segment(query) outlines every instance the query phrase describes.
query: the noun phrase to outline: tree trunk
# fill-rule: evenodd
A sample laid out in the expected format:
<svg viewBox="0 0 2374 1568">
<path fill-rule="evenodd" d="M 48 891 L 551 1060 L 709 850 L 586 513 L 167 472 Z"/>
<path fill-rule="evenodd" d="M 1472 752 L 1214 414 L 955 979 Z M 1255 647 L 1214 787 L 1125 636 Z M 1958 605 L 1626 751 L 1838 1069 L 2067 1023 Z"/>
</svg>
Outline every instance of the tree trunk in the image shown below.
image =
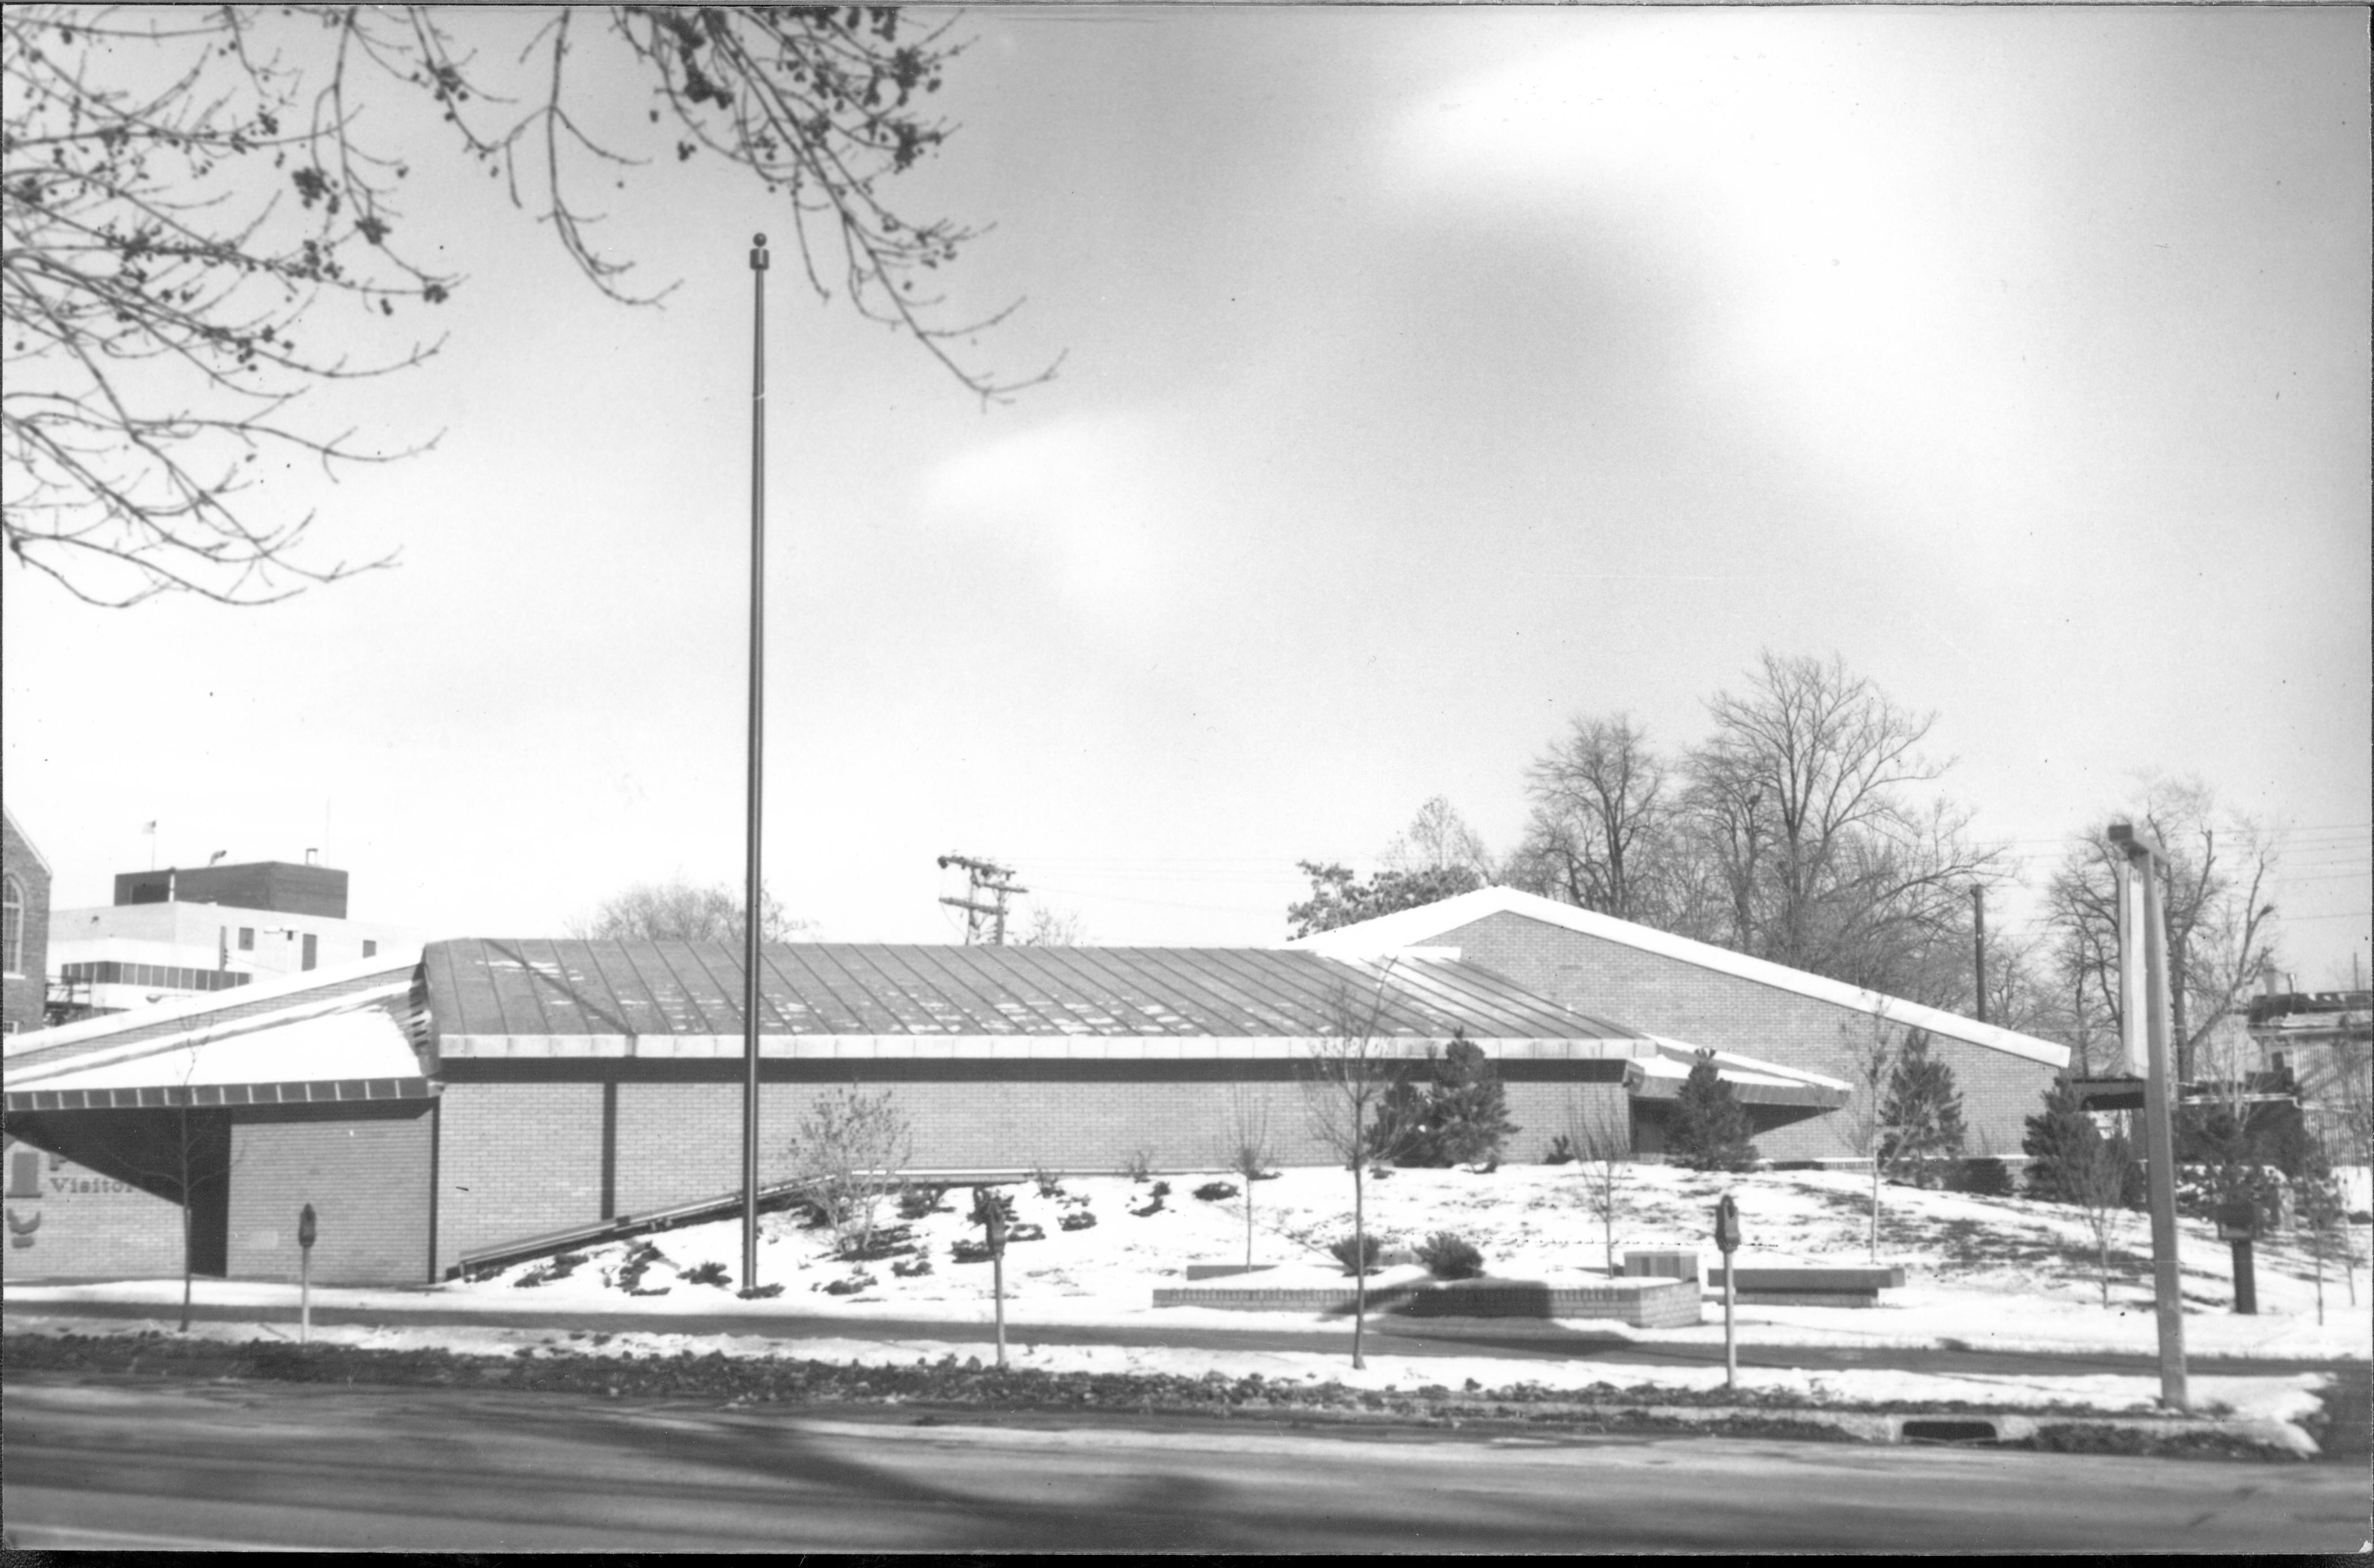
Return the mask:
<svg viewBox="0 0 2374 1568">
<path fill-rule="evenodd" d="M 2108 1234 L 2106 1225 L 2098 1230 L 2098 1277 L 2102 1304 L 2107 1308 L 2110 1304 L 2108 1283 Z"/>
<path fill-rule="evenodd" d="M 179 1331 L 186 1336 L 191 1327 L 193 1283 L 191 1250 L 193 1235 L 190 1196 L 185 1184 L 183 1193 L 182 1230 L 183 1244 L 182 1308 Z"/>
<path fill-rule="evenodd" d="M 1245 1266 L 1249 1272 L 1252 1269 L 1253 1258 L 1253 1195 L 1252 1177 L 1248 1175 L 1246 1191 L 1246 1245 Z"/>
<path fill-rule="evenodd" d="M 1875 1265 L 1878 1259 L 1879 1224 L 1881 1197 L 1880 1163 L 1875 1148 L 1872 1157 L 1871 1178 L 1872 1182 L 1869 1240 L 1870 1261 Z"/>
<path fill-rule="evenodd" d="M 1355 1370 L 1364 1370 L 1365 1276 L 1365 1258 L 1364 1170 L 1361 1163 L 1356 1160 L 1354 1166 L 1355 1196 L 1355 1244 L 1352 1262 L 1356 1280 L 1356 1310 L 1352 1365 Z"/>
</svg>

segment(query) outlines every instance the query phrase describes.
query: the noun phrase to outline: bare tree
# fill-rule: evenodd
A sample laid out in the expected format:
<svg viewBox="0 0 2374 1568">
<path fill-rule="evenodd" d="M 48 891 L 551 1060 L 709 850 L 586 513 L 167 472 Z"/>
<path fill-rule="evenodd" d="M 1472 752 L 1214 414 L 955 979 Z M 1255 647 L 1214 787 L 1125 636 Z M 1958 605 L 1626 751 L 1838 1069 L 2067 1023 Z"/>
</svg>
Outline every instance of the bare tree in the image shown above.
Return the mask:
<svg viewBox="0 0 2374 1568">
<path fill-rule="evenodd" d="M 1870 1261 L 1878 1262 L 1883 1180 L 1892 1129 L 1886 1120 L 1887 1094 L 1902 1054 L 1903 1037 L 1881 1009 L 1858 1021 L 1842 1021 L 1839 1027 L 1848 1079 L 1853 1087 L 1847 1106 L 1828 1118 L 1833 1134 L 1869 1164 L 1870 1183 L 1868 1242 Z"/>
<path fill-rule="evenodd" d="M 896 1185 L 896 1177 L 912 1160 L 912 1139 L 910 1122 L 888 1089 L 869 1095 L 852 1086 L 814 1102 L 799 1119 L 792 1150 L 797 1188 L 834 1230 L 838 1246 L 844 1256 L 862 1256 L 872 1243 L 877 1202 Z"/>
<path fill-rule="evenodd" d="M 1378 970 L 1373 986 L 1365 996 L 1347 986 L 1338 989 L 1328 1002 L 1326 1032 L 1310 1042 L 1303 1082 L 1311 1133 L 1351 1172 L 1355 1197 L 1352 1265 L 1356 1287 L 1352 1366 L 1364 1367 L 1367 1253 L 1364 1182 L 1369 1167 L 1393 1159 L 1407 1134 L 1401 1123 L 1376 1115 L 1408 1067 L 1385 1030 L 1386 993 L 1393 965 L 1390 960 Z"/>
<path fill-rule="evenodd" d="M 961 45 L 902 7 L 494 6 L 300 5 L 142 8 L 17 6 L 0 17 L 6 93 L 0 165 L 6 387 L 0 394 L 0 519 L 15 558 L 90 603 L 121 606 L 168 591 L 258 603 L 391 562 L 305 559 L 306 516 L 270 517 L 264 471 L 283 456 L 336 467 L 408 455 L 292 416 L 308 389 L 417 367 L 440 346 L 407 325 L 462 286 L 432 226 L 409 221 L 403 194 L 415 167 L 441 158 L 483 168 L 552 233 L 577 270 L 611 299 L 648 304 L 668 291 L 630 287 L 631 261 L 598 244 L 588 189 L 622 190 L 641 166 L 722 158 L 785 214 L 810 285 L 915 341 L 985 401 L 1052 373 L 1005 382 L 966 362 L 959 348 L 1008 312 L 950 321 L 928 284 L 976 235 L 950 220 L 905 217 L 887 205 L 883 185 L 940 146 L 950 128 L 923 109 Z"/>
<path fill-rule="evenodd" d="M 1635 1172 L 1629 1114 L 1600 1097 L 1585 1105 L 1569 1097 L 1565 1115 L 1567 1138 L 1575 1153 L 1586 1207 L 1602 1224 L 1605 1270 L 1611 1279 L 1618 1276 L 1614 1246 L 1615 1228 L 1628 1199 Z"/>
<path fill-rule="evenodd" d="M 1784 658 L 1767 652 L 1745 694 L 1720 693 L 1707 703 L 1715 732 L 1689 756 L 1682 804 L 1698 854 L 1706 858 L 1725 897 L 1728 946 L 1780 963 L 1919 1000 L 1950 1004 L 1969 993 L 1968 887 L 1997 877 L 1999 856 L 1967 840 L 1969 813 L 1942 801 L 1918 802 L 1912 792 L 1940 778 L 1949 765 L 1920 753 L 1935 719 L 1901 708 L 1835 659 Z"/>
<path fill-rule="evenodd" d="M 1534 812 L 1527 832 L 1527 850 L 1541 860 L 1565 901 L 1621 919 L 1654 922 L 1664 912 L 1653 891 L 1661 851 L 1666 848 L 1667 770 L 1628 713 L 1609 718 L 1573 717 L 1564 736 L 1536 757 L 1527 769 L 1527 790 Z"/>
<path fill-rule="evenodd" d="M 2123 1136 L 2104 1136 L 2089 1120 L 2088 1129 L 2071 1154 L 2068 1171 L 2069 1187 L 2097 1251 L 2098 1277 L 2103 1306 L 2110 1306 L 2110 1250 L 2123 1226 L 2127 1211 L 2125 1204 L 2132 1154 Z"/>
<path fill-rule="evenodd" d="M 1272 1173 L 1275 1153 L 1271 1139 L 1268 1101 L 1254 1086 L 1240 1083 L 1230 1087 L 1223 1154 L 1223 1164 L 1242 1179 L 1245 1209 L 1246 1240 L 1245 1266 L 1249 1270 L 1253 1264 L 1255 1183 Z"/>
<path fill-rule="evenodd" d="M 1388 846 L 1379 860 L 1383 870 L 1412 875 L 1441 872 L 1471 872 L 1479 885 L 1491 882 L 1495 868 L 1482 837 L 1468 825 L 1445 796 L 1436 794 L 1421 805 L 1409 826 Z"/>
<path fill-rule="evenodd" d="M 1054 909 L 1043 905 L 1034 905 L 1019 942 L 1020 946 L 1077 946 L 1086 944 L 1087 939 L 1083 921 L 1077 911 Z"/>
<path fill-rule="evenodd" d="M 2222 812 L 2211 789 L 2196 778 L 2147 778 L 2125 814 L 2159 841 L 2168 855 L 2159 871 L 2168 954 L 2170 1000 L 2179 1075 L 2191 1082 L 2200 1044 L 2240 1006 L 2274 963 L 2274 906 L 2268 896 L 2278 862 L 2273 841 L 2254 821 Z M 2116 883 L 2105 824 L 2097 824 L 2073 838 L 2047 890 L 2047 922 L 2060 942 L 2064 967 L 2074 979 L 2073 992 L 2091 1007 L 2103 1030 L 2115 1038 L 2122 1024 L 2118 976 Z"/>
<path fill-rule="evenodd" d="M 570 934 L 582 940 L 688 941 L 742 943 L 746 932 L 743 889 L 727 885 L 698 886 L 679 877 L 664 882 L 637 883 L 601 903 L 591 916 L 570 922 Z M 761 936 L 765 942 L 783 942 L 813 929 L 811 922 L 788 919 L 780 902 L 761 885 Z"/>
</svg>

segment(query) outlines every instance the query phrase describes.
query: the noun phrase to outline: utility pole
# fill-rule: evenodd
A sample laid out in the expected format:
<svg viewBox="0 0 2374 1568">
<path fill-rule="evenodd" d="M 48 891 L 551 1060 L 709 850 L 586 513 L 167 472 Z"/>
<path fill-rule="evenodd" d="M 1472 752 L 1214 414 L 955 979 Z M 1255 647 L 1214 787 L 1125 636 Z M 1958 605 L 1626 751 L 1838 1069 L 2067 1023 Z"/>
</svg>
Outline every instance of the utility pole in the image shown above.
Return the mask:
<svg viewBox="0 0 2374 1568">
<path fill-rule="evenodd" d="M 749 253 L 754 309 L 750 524 L 751 541 L 748 684 L 744 1021 L 745 1064 L 742 1164 L 743 1231 L 741 1286 L 745 1293 L 758 1288 L 758 1182 L 760 1043 L 758 1032 L 763 750 L 763 648 L 765 392 L 764 388 L 764 279 L 770 262 L 765 235 L 758 234 Z"/>
<path fill-rule="evenodd" d="M 2124 822 L 2110 825 L 2109 837 L 2129 872 L 2121 888 L 2119 947 L 2123 995 L 2143 1005 L 2126 1007 L 2123 1019 L 2130 1062 L 2144 1058 L 2145 1138 L 2162 1403 L 2177 1411 L 2188 1409 L 2187 1376 L 2183 1345 L 2173 1141 L 2168 955 L 2158 875 L 2166 855 L 2156 841 Z"/>
<path fill-rule="evenodd" d="M 1987 982 L 1984 889 L 1982 884 L 1973 883 L 1970 892 L 1973 906 L 1976 967 L 1977 1022 L 1987 1023 Z"/>
<path fill-rule="evenodd" d="M 942 897 L 939 902 L 967 911 L 966 946 L 982 942 L 985 922 L 989 944 L 1005 944 L 1006 901 L 1010 895 L 1028 894 L 1028 889 L 1011 883 L 1014 870 L 991 861 L 953 854 L 939 857 L 936 863 L 943 871 L 953 864 L 966 869 L 970 880 L 966 898 Z M 983 894 L 993 895 L 995 902 L 983 902 Z"/>
</svg>

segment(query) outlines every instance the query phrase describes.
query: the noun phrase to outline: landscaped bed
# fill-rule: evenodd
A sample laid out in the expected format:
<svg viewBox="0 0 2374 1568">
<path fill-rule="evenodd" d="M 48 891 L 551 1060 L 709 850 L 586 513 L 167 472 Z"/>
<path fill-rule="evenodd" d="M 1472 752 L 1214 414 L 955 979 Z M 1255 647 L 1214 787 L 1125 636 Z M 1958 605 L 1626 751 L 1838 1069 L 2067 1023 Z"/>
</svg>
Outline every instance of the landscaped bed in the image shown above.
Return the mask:
<svg viewBox="0 0 2374 1568">
<path fill-rule="evenodd" d="M 1155 1289 L 1184 1286 L 1188 1265 L 1244 1262 L 1242 1195 L 1198 1200 L 1200 1178 L 1173 1175 L 1158 1199 L 1155 1181 L 1104 1175 L 1010 1186 L 1017 1221 L 1040 1235 L 1010 1244 L 1004 1267 L 1015 1366 L 1060 1377 L 1244 1382 L 1343 1388 L 1392 1400 L 1428 1385 L 1497 1390 L 1530 1383 L 1571 1402 L 1602 1385 L 1658 1401 L 1745 1398 L 1821 1410 L 1975 1406 L 2141 1416 L 2155 1410 L 2157 1379 L 2147 1372 L 2036 1375 L 1741 1367 L 1741 1395 L 1722 1394 L 1720 1362 L 1624 1367 L 1590 1359 L 1592 1346 L 1642 1340 L 1717 1349 L 1724 1329 L 1712 1296 L 1697 1328 L 1633 1328 L 1611 1320 L 1565 1320 L 1576 1349 L 1561 1359 L 1369 1354 L 1366 1371 L 1348 1366 L 1349 1322 L 1318 1310 L 1263 1313 L 1153 1305 Z M 357 1352 L 469 1352 L 485 1358 L 582 1358 L 628 1368 L 706 1359 L 904 1367 L 992 1361 L 989 1264 L 958 1260 L 981 1237 L 958 1188 L 863 1263 L 834 1258 L 829 1232 L 770 1219 L 760 1254 L 765 1300 L 737 1294 L 740 1235 L 732 1222 L 669 1232 L 426 1290 L 315 1291 L 315 1305 L 371 1310 L 389 1326 L 313 1329 Z M 2157 1339 L 2140 1215 L 2114 1249 L 2108 1307 L 2075 1211 L 2039 1202 L 1888 1188 L 1881 1258 L 1907 1272 L 1872 1308 L 1745 1306 L 1737 1316 L 1742 1344 L 2152 1353 Z M 1391 1249 L 1374 1285 L 1426 1278 L 1407 1255 L 1445 1233 L 1472 1242 L 1491 1281 L 1602 1280 L 1604 1240 L 1571 1167 L 1532 1165 L 1491 1171 L 1401 1169 L 1369 1187 L 1370 1223 Z M 1647 1165 L 1634 1169 L 1615 1246 L 1701 1250 L 1713 1198 L 1733 1193 L 1748 1246 L 1737 1261 L 1861 1267 L 1867 1261 L 1868 1178 L 1830 1171 L 1780 1171 L 1726 1177 Z M 2326 1322 L 2318 1325 L 2308 1257 L 2288 1240 L 2261 1246 L 2258 1316 L 2231 1314 L 2227 1248 L 2203 1224 L 2185 1224 L 2186 1340 L 2192 1355 L 2365 1361 L 2374 1328 L 2338 1272 L 2326 1276 Z M 1342 1171 L 1299 1169 L 1254 1184 L 1256 1273 L 1208 1283 L 1295 1281 L 1347 1293 L 1352 1281 L 1328 1251 L 1349 1233 L 1350 1180 Z M 41 1306 L 46 1319 L 10 1311 L 10 1330 L 138 1331 L 59 1316 L 82 1302 L 177 1302 L 178 1280 L 9 1289 L 11 1307 Z M 2192 1378 L 2195 1401 L 2261 1420 L 2304 1421 L 2318 1409 L 2316 1374 Z M 1306 1351 L 1189 1350 L 1163 1344 L 1168 1330 L 1273 1327 L 1341 1339 Z M 649 1332 L 572 1339 L 536 1325 L 571 1312 L 630 1313 Z M 201 1302 L 293 1307 L 291 1284 L 204 1281 Z M 1033 1333 L 1064 1325 L 1133 1329 L 1138 1345 L 1054 1345 Z M 253 1322 L 199 1323 L 193 1337 L 243 1340 L 295 1332 L 285 1320 L 267 1332 Z M 887 1343 L 862 1329 L 873 1318 L 934 1325 L 927 1338 Z M 408 1312 L 459 1309 L 480 1316 L 482 1327 L 408 1326 Z M 750 1332 L 672 1332 L 691 1316 L 749 1323 Z M 821 1340 L 816 1323 L 848 1322 L 851 1339 Z M 790 1313 L 805 1320 L 793 1340 L 778 1326 Z M 1412 1330 L 1418 1321 L 1381 1315 L 1372 1321 Z"/>
<path fill-rule="evenodd" d="M 1096 1372 L 995 1367 L 975 1355 L 837 1362 L 782 1355 L 642 1352 L 613 1343 L 521 1345 L 509 1355 L 437 1348 L 382 1349 L 330 1339 L 308 1345 L 143 1330 L 91 1335 L 68 1331 L 10 1333 L 0 1351 L 11 1376 L 43 1375 L 505 1389 L 617 1398 L 688 1398 L 798 1410 L 904 1406 L 960 1420 L 1004 1410 L 1465 1426 L 1553 1426 L 1574 1433 L 1634 1429 L 1842 1441 L 1871 1437 L 1884 1430 L 1854 1416 L 1981 1416 L 2004 1410 L 2002 1402 L 1966 1398 L 1833 1402 L 1816 1408 L 1782 1389 L 1696 1389 L 1602 1381 L 1573 1388 L 1526 1381 L 1488 1389 L 1474 1379 L 1366 1388 L 1334 1378 Z M 2021 1435 L 1998 1445 L 2058 1451 L 2290 1458 L 2311 1451 L 2296 1432 L 2262 1417 L 2253 1429 L 2232 1422 L 2119 1424 L 2087 1406 L 2053 1402 L 2019 1410 Z M 2286 1412 L 2313 1427 L 2318 1412 L 2300 1389 Z"/>
</svg>

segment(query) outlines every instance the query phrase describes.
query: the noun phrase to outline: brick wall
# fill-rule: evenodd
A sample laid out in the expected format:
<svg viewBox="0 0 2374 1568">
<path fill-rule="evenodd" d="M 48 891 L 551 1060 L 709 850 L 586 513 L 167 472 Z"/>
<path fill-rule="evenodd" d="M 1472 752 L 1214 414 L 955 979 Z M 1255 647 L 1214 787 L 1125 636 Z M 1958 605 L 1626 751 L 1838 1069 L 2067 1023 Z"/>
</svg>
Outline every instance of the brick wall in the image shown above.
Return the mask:
<svg viewBox="0 0 2374 1568">
<path fill-rule="evenodd" d="M 126 1278 L 146 1279 L 179 1278 L 182 1257 L 182 1211 L 178 1205 L 16 1139 L 0 1140 L 7 1234 L 0 1277 L 18 1283 L 52 1279 Z"/>
<path fill-rule="evenodd" d="M 465 1253 L 594 1221 L 600 1217 L 602 1096 L 599 1082 L 448 1082 L 441 1096 L 437 1159 L 437 1269 L 440 1276 Z"/>
<path fill-rule="evenodd" d="M 441 1273 L 465 1254 L 602 1219 L 604 1088 L 616 1089 L 616 1120 L 609 1175 L 612 1215 L 631 1215 L 734 1193 L 740 1184 L 742 1084 L 717 1071 L 704 1082 L 635 1080 L 618 1064 L 570 1064 L 589 1077 L 564 1081 L 449 1081 L 444 1094 L 439 1161 L 438 1270 Z M 1075 1173 L 1117 1171 L 1142 1149 L 1158 1170 L 1221 1170 L 1234 1085 L 1240 1083 L 1268 1114 L 1270 1138 L 1281 1164 L 1327 1164 L 1333 1158 L 1310 1131 L 1303 1087 L 1275 1063 L 1257 1064 L 1262 1079 L 1236 1079 L 1221 1062 L 1101 1065 L 1094 1075 L 1077 1063 L 879 1063 L 871 1067 L 861 1092 L 891 1089 L 913 1129 L 915 1168 L 1049 1168 Z M 1596 1104 L 1621 1117 L 1628 1102 L 1604 1064 L 1526 1064 L 1507 1087 L 1511 1117 L 1522 1128 L 1506 1151 L 1511 1161 L 1536 1161 L 1576 1110 Z M 760 1098 L 760 1182 L 789 1178 L 798 1120 L 816 1101 L 849 1087 L 829 1065 L 770 1063 Z"/>
<path fill-rule="evenodd" d="M 346 1286 L 415 1284 L 428 1278 L 430 1115 L 424 1104 L 398 1104 L 393 1113 L 357 1117 L 354 1107 L 293 1107 L 234 1124 L 229 1221 L 228 1274 L 235 1279 L 297 1281 L 300 1258 L 297 1232 L 300 1210 L 311 1202 L 318 1219 L 311 1277 L 317 1284 Z"/>
<path fill-rule="evenodd" d="M 11 967 L 0 980 L 0 1021 L 9 1032 L 38 1030 L 43 1026 L 46 989 L 48 935 L 52 877 L 17 831 L 13 822 L 0 816 L 0 871 L 17 881 L 23 898 L 21 967 Z"/>
<path fill-rule="evenodd" d="M 1525 989 L 1608 1021 L 1696 1046 L 1717 1047 L 1848 1080 L 1847 1034 L 1866 1034 L 1870 1016 L 1858 1011 L 1507 912 L 1432 936 L 1428 942 L 1459 947 L 1464 959 L 1494 969 Z M 1969 1153 L 2017 1155 L 2026 1117 L 2038 1108 L 2055 1074 L 2049 1066 L 1960 1041 L 1932 1036 L 1932 1053 L 1951 1067 L 1963 1097 Z M 1850 1110 L 1759 1130 L 1757 1151 L 1769 1159 L 1843 1158 L 1852 1154 L 1842 1130 Z"/>
</svg>

